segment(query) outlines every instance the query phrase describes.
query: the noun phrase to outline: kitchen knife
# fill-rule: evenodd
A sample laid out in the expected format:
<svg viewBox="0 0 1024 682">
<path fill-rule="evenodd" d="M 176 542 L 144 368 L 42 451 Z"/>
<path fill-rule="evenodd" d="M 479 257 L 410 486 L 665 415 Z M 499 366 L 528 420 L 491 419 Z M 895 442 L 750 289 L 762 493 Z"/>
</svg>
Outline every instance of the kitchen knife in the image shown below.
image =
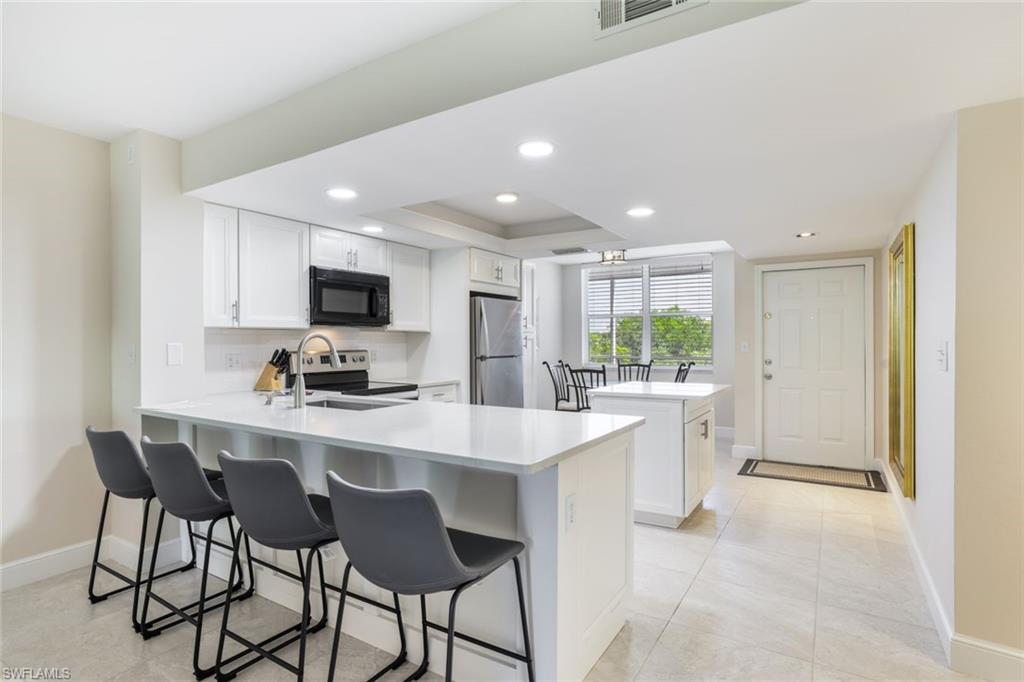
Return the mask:
<svg viewBox="0 0 1024 682">
<path fill-rule="evenodd" d="M 280 349 L 275 349 L 270 360 L 270 365 L 277 367 L 280 354 Z"/>
</svg>

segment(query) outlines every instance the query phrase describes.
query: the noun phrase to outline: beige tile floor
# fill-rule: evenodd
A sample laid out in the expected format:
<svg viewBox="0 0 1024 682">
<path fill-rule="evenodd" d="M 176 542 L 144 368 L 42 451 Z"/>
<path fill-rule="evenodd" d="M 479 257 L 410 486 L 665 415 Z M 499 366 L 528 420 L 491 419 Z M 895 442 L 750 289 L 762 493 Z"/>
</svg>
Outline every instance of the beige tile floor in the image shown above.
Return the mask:
<svg viewBox="0 0 1024 682">
<path fill-rule="evenodd" d="M 716 484 L 702 507 L 677 530 L 637 525 L 634 598 L 628 623 L 589 675 L 588 682 L 644 680 L 942 680 L 963 678 L 949 669 L 914 572 L 895 504 L 888 495 L 799 483 L 736 476 L 740 462 L 727 456 L 728 443 L 720 443 L 716 466 Z"/>
<path fill-rule="evenodd" d="M 627 624 L 588 676 L 589 682 L 639 680 L 946 680 L 960 677 L 946 667 L 942 651 L 914 573 L 894 505 L 887 495 L 734 475 L 740 463 L 721 452 L 717 459 L 716 484 L 702 509 L 676 530 L 636 526 L 636 592 Z M 147 642 L 131 632 L 126 617 L 130 597 L 119 597 L 91 606 L 84 595 L 88 572 L 82 569 L 4 593 L 0 599 L 0 660 L 8 667 L 70 667 L 74 680 L 181 681 L 191 679 L 191 629 L 183 625 Z M 296 619 L 295 613 L 258 597 L 232 608 L 232 623 L 252 635 L 277 631 Z M 389 654 L 346 636 L 338 680 L 361 680 L 388 662 Z M 311 638 L 306 680 L 326 679 L 332 630 Z M 172 595 L 184 601 L 198 590 L 197 571 L 165 580 Z M 241 680 L 293 680 L 285 670 L 264 662 L 248 670 Z M 215 628 L 205 637 L 203 664 L 211 663 L 216 642 Z M 414 667 L 409 663 L 385 680 L 402 680 Z"/>
</svg>

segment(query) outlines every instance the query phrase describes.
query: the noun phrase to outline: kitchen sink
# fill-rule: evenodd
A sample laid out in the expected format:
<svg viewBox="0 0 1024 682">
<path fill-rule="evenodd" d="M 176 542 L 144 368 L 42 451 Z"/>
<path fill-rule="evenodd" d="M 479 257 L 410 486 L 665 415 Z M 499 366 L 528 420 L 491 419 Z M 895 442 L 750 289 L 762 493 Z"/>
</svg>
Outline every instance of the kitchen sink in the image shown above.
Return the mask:
<svg viewBox="0 0 1024 682">
<path fill-rule="evenodd" d="M 319 400 L 308 401 L 306 405 L 310 407 L 322 407 L 334 409 L 361 411 L 391 407 L 394 405 L 384 403 L 377 403 L 350 401 L 337 399 L 323 399 Z"/>
</svg>

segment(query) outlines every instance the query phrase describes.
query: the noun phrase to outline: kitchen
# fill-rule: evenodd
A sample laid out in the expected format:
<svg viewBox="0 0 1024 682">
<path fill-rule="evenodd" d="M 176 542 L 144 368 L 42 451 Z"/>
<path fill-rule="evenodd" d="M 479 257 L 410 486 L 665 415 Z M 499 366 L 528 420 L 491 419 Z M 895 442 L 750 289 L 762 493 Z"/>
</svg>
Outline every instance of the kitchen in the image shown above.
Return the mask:
<svg viewBox="0 0 1024 682">
<path fill-rule="evenodd" d="M 1020 358 L 1003 348 L 1012 314 L 976 320 L 978 283 L 1014 293 L 1008 208 L 1018 105 L 1019 8 L 1010 4 L 470 2 L 4 5 L 2 541 L 0 545 L 0 675 L 145 680 L 290 678 L 523 680 L 774 679 L 948 679 L 957 670 L 1001 680 L 1021 648 L 1006 614 L 985 607 L 1014 588 L 992 566 L 1020 566 L 1006 525 L 991 522 L 1015 498 L 1006 411 L 1017 403 L 983 383 L 997 357 L 1003 376 Z M 954 398 L 967 390 L 1002 397 L 984 410 Z M 623 26 L 604 26 L 617 6 Z"/>
</svg>

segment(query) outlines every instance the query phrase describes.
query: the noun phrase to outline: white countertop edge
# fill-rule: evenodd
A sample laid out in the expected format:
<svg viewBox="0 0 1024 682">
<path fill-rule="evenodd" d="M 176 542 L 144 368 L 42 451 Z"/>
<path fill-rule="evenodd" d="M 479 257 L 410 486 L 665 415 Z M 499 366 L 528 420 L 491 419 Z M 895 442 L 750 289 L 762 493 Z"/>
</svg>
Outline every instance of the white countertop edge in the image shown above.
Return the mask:
<svg viewBox="0 0 1024 682">
<path fill-rule="evenodd" d="M 134 408 L 135 412 L 141 415 L 174 420 L 193 424 L 248 432 L 263 435 L 349 448 L 356 450 L 438 462 L 477 469 L 517 475 L 538 473 L 582 451 L 608 441 L 637 428 L 645 423 L 646 418 L 638 417 L 636 421 L 529 465 L 519 465 L 491 460 L 472 458 L 431 451 L 417 450 L 341 438 L 294 432 L 289 430 L 240 423 L 224 419 L 179 414 L 174 411 L 173 406 L 159 407 L 139 407 Z"/>
<path fill-rule="evenodd" d="M 688 385 L 684 383 L 677 384 L 672 382 L 626 382 L 588 390 L 588 394 L 593 397 L 646 399 L 679 401 L 708 399 L 731 389 L 732 385 L 722 384 L 692 383 Z"/>
</svg>

